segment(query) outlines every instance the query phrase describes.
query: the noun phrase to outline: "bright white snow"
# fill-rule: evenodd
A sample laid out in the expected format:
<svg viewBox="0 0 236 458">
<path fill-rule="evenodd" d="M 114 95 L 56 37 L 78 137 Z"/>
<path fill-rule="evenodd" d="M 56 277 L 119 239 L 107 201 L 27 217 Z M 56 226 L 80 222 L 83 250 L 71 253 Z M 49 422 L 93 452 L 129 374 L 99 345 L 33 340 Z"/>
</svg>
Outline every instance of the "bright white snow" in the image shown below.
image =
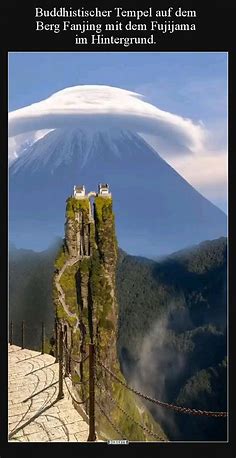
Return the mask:
<svg viewBox="0 0 236 458">
<path fill-rule="evenodd" d="M 153 135 L 157 138 L 158 151 L 162 156 L 202 151 L 205 139 L 205 129 L 201 123 L 195 124 L 191 120 L 162 110 L 144 101 L 143 97 L 139 94 L 122 89 L 108 86 L 86 85 L 67 88 L 56 93 L 46 99 L 28 106 L 9 113 L 9 158 L 11 162 L 25 151 L 24 145 L 31 144 L 51 130 L 63 128 L 79 128 L 93 133 L 99 131 L 113 131 L 124 129 L 144 135 Z"/>
</svg>

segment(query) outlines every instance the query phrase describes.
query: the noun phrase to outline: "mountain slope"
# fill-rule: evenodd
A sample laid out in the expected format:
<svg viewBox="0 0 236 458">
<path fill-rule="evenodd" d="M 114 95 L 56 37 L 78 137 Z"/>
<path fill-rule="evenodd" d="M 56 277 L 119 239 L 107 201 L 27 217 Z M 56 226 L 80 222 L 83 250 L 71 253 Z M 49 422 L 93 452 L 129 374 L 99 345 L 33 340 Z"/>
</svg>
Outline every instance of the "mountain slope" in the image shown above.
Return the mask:
<svg viewBox="0 0 236 458">
<path fill-rule="evenodd" d="M 57 243 L 49 249 L 40 253 L 36 253 L 32 250 L 16 249 L 13 244 L 10 245 L 9 256 L 9 320 L 13 320 L 13 329 L 14 341 L 17 345 L 21 345 L 21 321 L 25 319 L 25 344 L 27 348 L 31 348 L 39 350 L 41 347 L 41 322 L 45 322 L 45 328 L 47 340 L 52 337 L 54 329 L 54 309 L 52 303 L 52 278 L 54 270 L 54 263 L 55 253 L 58 249 L 59 245 Z"/>
<path fill-rule="evenodd" d="M 54 237 L 63 234 L 63 210 L 65 199 L 72 191 L 73 184 L 85 183 L 87 190 L 95 190 L 98 182 L 109 182 L 114 199 L 114 206 L 119 244 L 126 250 L 133 254 L 141 254 L 147 256 L 166 254 L 207 239 L 213 239 L 226 234 L 226 215 L 201 195 L 191 186 L 172 168 L 138 135 L 125 130 L 93 131 L 77 129 L 61 128 L 50 132 L 27 148 L 22 156 L 17 159 L 10 167 L 10 195 L 10 237 L 17 245 L 37 249 L 44 249 Z"/>
<path fill-rule="evenodd" d="M 226 410 L 226 363 L 225 359 L 227 346 L 226 327 L 227 301 L 226 284 L 227 250 L 225 238 L 205 242 L 194 248 L 176 253 L 159 262 L 121 254 L 117 277 L 117 291 L 120 308 L 119 338 L 118 343 L 123 370 L 127 378 L 141 390 L 150 393 L 153 397 L 172 403 L 205 410 Z M 169 437 L 176 440 L 220 440 L 226 440 L 226 420 L 213 419 L 180 415 L 158 408 L 152 410 L 153 415 L 162 425 Z"/>
<path fill-rule="evenodd" d="M 177 253 L 160 262 L 156 262 L 145 258 L 131 256 L 120 250 L 116 278 L 119 307 L 118 340 L 118 349 L 123 372 L 132 385 L 138 387 L 144 392 L 162 400 L 190 407 L 208 410 L 226 410 L 226 371 L 227 367 L 226 352 L 226 271 L 227 259 L 226 238 L 205 242 L 190 250 Z M 19 343 L 20 331 L 19 320 L 26 319 L 27 329 L 26 341 L 33 346 L 39 345 L 36 327 L 40 337 L 40 324 L 43 319 L 47 322 L 47 337 L 50 338 L 53 326 L 53 308 L 51 294 L 53 265 L 58 243 L 50 250 L 40 253 L 14 249 L 10 249 L 10 319 L 14 320 L 15 335 L 16 343 Z M 171 440 L 226 440 L 226 420 L 192 417 L 187 415 L 173 414 L 160 408 L 154 409 L 148 404 L 153 414 Z"/>
</svg>

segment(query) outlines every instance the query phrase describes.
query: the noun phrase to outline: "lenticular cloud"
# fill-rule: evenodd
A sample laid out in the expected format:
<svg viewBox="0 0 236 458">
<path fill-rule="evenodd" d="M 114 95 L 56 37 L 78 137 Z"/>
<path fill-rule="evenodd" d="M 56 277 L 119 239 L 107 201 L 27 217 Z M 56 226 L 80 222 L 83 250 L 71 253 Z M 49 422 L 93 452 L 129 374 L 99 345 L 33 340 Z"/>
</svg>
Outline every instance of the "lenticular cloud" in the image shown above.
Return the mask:
<svg viewBox="0 0 236 458">
<path fill-rule="evenodd" d="M 142 95 L 115 87 L 92 85 L 85 85 L 72 87 L 62 90 L 41 101 L 9 113 L 9 154 L 10 160 L 14 160 L 18 155 L 18 151 L 25 143 L 35 141 L 50 130 L 61 128 L 77 127 L 91 131 L 126 129 L 144 135 L 153 135 L 157 138 L 158 152 L 163 155 L 194 153 L 202 150 L 205 137 L 205 131 L 202 124 L 195 124 L 189 119 L 162 110 L 144 101 Z"/>
</svg>

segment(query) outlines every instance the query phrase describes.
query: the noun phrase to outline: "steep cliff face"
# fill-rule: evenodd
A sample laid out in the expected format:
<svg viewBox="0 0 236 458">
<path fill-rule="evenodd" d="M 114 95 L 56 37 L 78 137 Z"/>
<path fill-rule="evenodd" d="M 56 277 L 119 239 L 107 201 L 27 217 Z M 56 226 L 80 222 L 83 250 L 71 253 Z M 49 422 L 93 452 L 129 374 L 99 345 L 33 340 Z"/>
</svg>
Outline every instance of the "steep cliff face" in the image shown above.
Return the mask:
<svg viewBox="0 0 236 458">
<path fill-rule="evenodd" d="M 95 397 L 102 409 L 106 412 L 122 433 L 124 438 L 131 440 L 158 440 L 143 430 L 128 418 L 119 408 L 117 404 L 138 422 L 145 426 L 154 433 L 158 434 L 161 440 L 166 440 L 166 436 L 162 430 L 139 400 L 131 393 L 114 380 L 108 372 L 102 367 L 101 362 L 118 377 L 124 381 L 117 355 L 117 331 L 118 309 L 115 287 L 115 279 L 117 255 L 117 242 L 115 234 L 115 224 L 111 197 L 98 195 L 94 199 L 92 212 L 89 198 L 77 199 L 71 197 L 67 200 L 64 244 L 56 260 L 55 265 L 57 269 L 54 279 L 54 297 L 57 318 L 63 326 L 67 326 L 67 331 L 71 354 L 73 359 L 82 360 L 81 364 L 72 361 L 71 368 L 71 374 L 76 388 L 82 400 L 86 400 L 88 396 L 88 383 L 80 384 L 88 379 L 88 360 L 83 360 L 88 351 L 88 342 L 94 342 L 96 351 L 96 388 Z M 102 438 L 121 438 L 112 427 L 96 404 L 96 428 Z M 89 405 L 85 404 L 86 410 Z"/>
</svg>

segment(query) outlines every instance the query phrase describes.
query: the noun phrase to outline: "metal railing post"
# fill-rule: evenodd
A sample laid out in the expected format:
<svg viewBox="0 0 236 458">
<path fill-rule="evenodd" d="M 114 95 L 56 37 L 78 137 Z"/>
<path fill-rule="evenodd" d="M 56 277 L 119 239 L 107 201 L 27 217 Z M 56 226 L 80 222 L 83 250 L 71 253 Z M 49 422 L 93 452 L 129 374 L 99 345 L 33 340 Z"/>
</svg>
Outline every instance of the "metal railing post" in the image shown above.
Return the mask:
<svg viewBox="0 0 236 458">
<path fill-rule="evenodd" d="M 71 347 L 73 350 L 74 339 L 73 332 L 73 328 L 71 328 Z"/>
<path fill-rule="evenodd" d="M 11 319 L 10 324 L 10 334 L 9 339 L 10 345 L 13 345 L 13 322 Z"/>
<path fill-rule="evenodd" d="M 71 328 L 70 341 L 70 351 L 69 366 L 69 371 L 71 374 L 72 370 L 72 357 L 73 347 L 74 341 L 73 332 L 73 328 Z"/>
<path fill-rule="evenodd" d="M 21 329 L 21 348 L 24 349 L 25 339 L 25 322 L 23 319 Z"/>
<path fill-rule="evenodd" d="M 95 374 L 95 353 L 94 344 L 90 342 L 89 347 L 89 435 L 87 441 L 96 441 L 95 424 L 95 388 L 94 384 Z"/>
<path fill-rule="evenodd" d="M 59 341 L 58 325 L 57 319 L 55 319 L 54 326 L 55 326 L 54 331 L 55 329 L 55 363 L 59 362 L 58 361 L 58 352 L 59 344 L 58 339 Z"/>
<path fill-rule="evenodd" d="M 60 327 L 59 336 L 59 353 L 58 357 L 59 361 L 59 390 L 57 399 L 61 399 L 64 398 L 63 387 L 63 332 L 61 328 Z"/>
<path fill-rule="evenodd" d="M 41 353 L 44 354 L 45 346 L 45 326 L 43 321 L 42 323 L 42 334 L 41 338 L 42 336 L 41 349 Z"/>
<path fill-rule="evenodd" d="M 68 343 L 68 339 L 67 326 L 64 327 L 65 337 L 65 341 L 64 339 L 65 347 L 65 376 L 68 377 L 69 375 L 69 354 Z"/>
</svg>

